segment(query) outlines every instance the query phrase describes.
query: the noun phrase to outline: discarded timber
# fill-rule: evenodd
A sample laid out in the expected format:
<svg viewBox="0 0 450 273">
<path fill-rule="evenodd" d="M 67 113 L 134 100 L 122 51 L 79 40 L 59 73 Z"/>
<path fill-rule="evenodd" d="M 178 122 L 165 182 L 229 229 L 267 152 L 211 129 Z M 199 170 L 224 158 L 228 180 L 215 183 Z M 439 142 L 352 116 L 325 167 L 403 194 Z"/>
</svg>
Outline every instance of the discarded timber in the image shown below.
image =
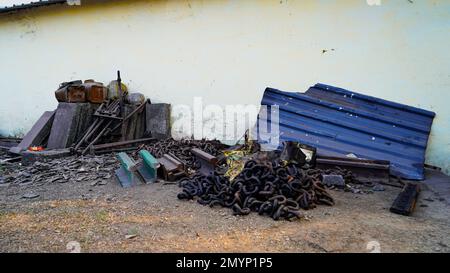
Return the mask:
<svg viewBox="0 0 450 273">
<path fill-rule="evenodd" d="M 160 158 L 158 158 L 158 162 L 160 163 L 159 174 L 164 180 L 169 181 L 175 181 L 182 177 L 186 175 L 185 168 L 184 164 L 177 158 L 174 155 L 164 154 L 164 156 Z"/>
<path fill-rule="evenodd" d="M 414 210 L 420 190 L 420 185 L 418 184 L 411 183 L 407 183 L 403 189 L 399 194 L 392 205 L 390 209 L 391 212 L 394 213 L 407 216 L 411 215 L 411 214 Z"/>
<path fill-rule="evenodd" d="M 37 146 L 42 144 L 48 138 L 51 129 L 55 114 L 55 111 L 45 111 L 42 115 L 27 134 L 26 134 L 22 140 L 16 147 L 12 147 L 9 151 L 10 153 L 19 154 L 27 149 L 31 146 Z"/>
<path fill-rule="evenodd" d="M 349 170 L 353 173 L 358 181 L 364 183 L 389 183 L 390 162 L 382 160 L 370 160 L 354 158 L 340 157 L 318 156 L 316 160 L 316 167 L 323 170 L 328 169 L 332 169 L 338 167 Z"/>
<path fill-rule="evenodd" d="M 197 148 L 192 148 L 191 151 L 199 162 L 200 163 L 200 167 L 199 172 L 205 175 L 208 175 L 213 172 L 215 168 L 217 165 L 218 161 L 217 157 L 216 157 L 201 150 Z"/>
</svg>

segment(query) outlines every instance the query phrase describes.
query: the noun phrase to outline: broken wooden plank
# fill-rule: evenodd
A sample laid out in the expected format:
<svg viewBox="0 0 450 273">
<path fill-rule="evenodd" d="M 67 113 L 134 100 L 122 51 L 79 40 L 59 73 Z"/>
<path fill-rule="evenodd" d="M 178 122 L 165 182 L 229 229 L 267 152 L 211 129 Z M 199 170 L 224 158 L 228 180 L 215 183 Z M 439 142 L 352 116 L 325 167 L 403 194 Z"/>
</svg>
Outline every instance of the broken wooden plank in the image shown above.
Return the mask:
<svg viewBox="0 0 450 273">
<path fill-rule="evenodd" d="M 46 139 L 49 135 L 55 115 L 55 111 L 45 111 L 42 115 L 27 134 L 26 134 L 22 140 L 17 146 L 10 149 L 9 152 L 16 154 L 20 154 L 22 152 L 26 150 L 31 146 L 38 146 L 42 144 Z"/>
</svg>

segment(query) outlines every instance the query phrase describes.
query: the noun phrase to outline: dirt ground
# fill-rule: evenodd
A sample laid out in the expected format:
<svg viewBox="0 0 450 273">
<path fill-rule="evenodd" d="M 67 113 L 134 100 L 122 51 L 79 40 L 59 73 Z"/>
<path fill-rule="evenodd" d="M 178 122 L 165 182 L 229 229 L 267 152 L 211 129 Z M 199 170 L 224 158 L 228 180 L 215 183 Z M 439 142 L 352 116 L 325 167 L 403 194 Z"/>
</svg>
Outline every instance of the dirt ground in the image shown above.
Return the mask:
<svg viewBox="0 0 450 273">
<path fill-rule="evenodd" d="M 294 221 L 277 221 L 253 213 L 248 216 L 233 216 L 230 209 L 205 207 L 193 201 L 182 201 L 177 199 L 178 185 L 161 182 L 149 185 L 142 185 L 127 189 L 122 189 L 113 177 L 106 185 L 94 185 L 89 181 L 71 181 L 67 183 L 54 183 L 37 186 L 33 185 L 0 185 L 0 252 L 68 252 L 72 250 L 84 252 L 369 252 L 373 251 L 390 252 L 450 252 L 450 207 L 431 192 L 426 190 L 422 192 L 414 216 L 407 217 L 389 213 L 389 207 L 400 190 L 387 186 L 385 191 L 365 194 L 331 191 L 337 203 L 332 207 L 320 206 L 314 210 L 306 211 L 307 218 Z M 28 193 L 39 194 L 34 198 L 23 198 Z M 72 248 L 79 243 L 80 249 Z"/>
</svg>

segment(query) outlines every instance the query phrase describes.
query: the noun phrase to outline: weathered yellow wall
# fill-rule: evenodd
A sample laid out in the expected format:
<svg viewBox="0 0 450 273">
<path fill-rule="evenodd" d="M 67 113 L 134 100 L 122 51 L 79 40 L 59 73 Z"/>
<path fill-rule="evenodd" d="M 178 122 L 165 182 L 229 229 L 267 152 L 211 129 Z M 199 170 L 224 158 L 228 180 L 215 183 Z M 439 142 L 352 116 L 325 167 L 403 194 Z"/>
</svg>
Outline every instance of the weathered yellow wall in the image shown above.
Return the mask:
<svg viewBox="0 0 450 273">
<path fill-rule="evenodd" d="M 318 82 L 334 85 L 371 95 L 431 110 L 437 112 L 427 154 L 429 163 L 440 166 L 450 173 L 450 52 L 450 0 L 414 1 L 381 0 L 381 6 L 369 6 L 365 0 L 338 1 L 250 0 L 179 0 L 157 1 L 97 1 L 77 7 L 49 7 L 0 17 L 0 88 L 2 96 L 0 103 L 0 134 L 26 132 L 43 111 L 57 107 L 52 93 L 61 81 L 92 78 L 106 83 L 115 77 L 115 70 L 120 69 L 126 82 L 133 91 L 140 91 L 155 101 L 191 104 L 193 96 L 202 96 L 205 103 L 235 104 L 240 103 L 259 104 L 264 88 L 269 86 L 285 90 L 303 91 Z M 323 55 L 322 49 L 330 50 Z"/>
</svg>

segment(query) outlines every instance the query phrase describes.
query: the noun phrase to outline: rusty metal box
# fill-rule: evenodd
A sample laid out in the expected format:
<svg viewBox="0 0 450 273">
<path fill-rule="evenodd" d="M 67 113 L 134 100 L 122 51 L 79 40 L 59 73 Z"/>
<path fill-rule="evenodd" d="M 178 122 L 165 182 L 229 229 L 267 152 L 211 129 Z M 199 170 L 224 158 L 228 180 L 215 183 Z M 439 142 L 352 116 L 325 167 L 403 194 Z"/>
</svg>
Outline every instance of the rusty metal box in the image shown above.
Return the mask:
<svg viewBox="0 0 450 273">
<path fill-rule="evenodd" d="M 80 85 L 68 85 L 70 86 L 65 86 L 55 91 L 55 95 L 56 99 L 60 102 L 66 102 L 73 103 L 82 102 L 86 102 L 86 94 L 84 86 Z"/>
<path fill-rule="evenodd" d="M 102 83 L 90 81 L 86 81 L 83 85 L 85 88 L 87 102 L 88 101 L 92 103 L 103 103 L 107 98 L 107 94 L 108 90 L 107 89 Z"/>
</svg>

